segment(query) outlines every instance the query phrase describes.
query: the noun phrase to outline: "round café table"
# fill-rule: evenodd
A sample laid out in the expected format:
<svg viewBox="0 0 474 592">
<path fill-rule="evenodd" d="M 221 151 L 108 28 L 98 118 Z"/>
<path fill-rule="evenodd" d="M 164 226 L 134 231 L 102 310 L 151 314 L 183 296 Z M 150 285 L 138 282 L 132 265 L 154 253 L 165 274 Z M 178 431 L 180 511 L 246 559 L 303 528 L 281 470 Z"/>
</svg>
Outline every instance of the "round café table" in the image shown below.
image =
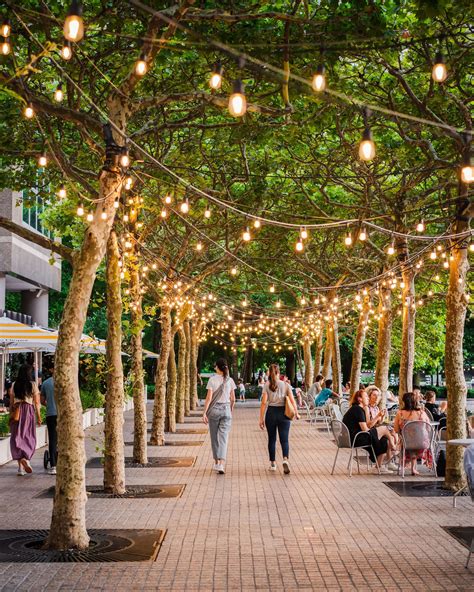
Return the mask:
<svg viewBox="0 0 474 592">
<path fill-rule="evenodd" d="M 469 446 L 474 444 L 474 438 L 462 438 L 458 439 L 452 439 L 447 441 L 447 444 L 462 446 L 464 448 L 468 448 Z M 464 492 L 468 488 L 465 486 L 460 489 L 454 493 L 453 498 L 453 507 L 456 507 L 457 496 Z"/>
</svg>

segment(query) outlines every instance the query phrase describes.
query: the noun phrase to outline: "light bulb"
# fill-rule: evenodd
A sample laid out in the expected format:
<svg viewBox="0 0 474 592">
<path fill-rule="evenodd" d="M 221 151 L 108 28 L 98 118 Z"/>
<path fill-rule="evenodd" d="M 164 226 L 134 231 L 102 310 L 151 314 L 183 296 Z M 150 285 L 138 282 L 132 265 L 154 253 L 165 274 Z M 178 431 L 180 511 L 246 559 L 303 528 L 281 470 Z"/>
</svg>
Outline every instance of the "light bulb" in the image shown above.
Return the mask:
<svg viewBox="0 0 474 592">
<path fill-rule="evenodd" d="M 461 171 L 461 179 L 463 183 L 468 184 L 474 181 L 474 157 L 470 154 L 466 154 L 463 160 Z"/>
<path fill-rule="evenodd" d="M 58 85 L 54 93 L 54 100 L 57 102 L 62 102 L 64 97 L 64 96 L 61 85 Z"/>
<path fill-rule="evenodd" d="M 46 167 L 48 163 L 48 159 L 46 154 L 44 151 L 38 158 L 38 166 L 41 167 Z"/>
<path fill-rule="evenodd" d="M 261 221 L 259 219 L 255 219 L 254 222 L 254 228 L 259 229 L 261 226 Z"/>
<path fill-rule="evenodd" d="M 316 92 L 320 92 L 326 89 L 326 84 L 325 69 L 323 65 L 319 65 L 315 74 L 312 80 L 312 87 Z"/>
<path fill-rule="evenodd" d="M 128 148 L 124 147 L 123 146 L 122 151 L 120 158 L 120 164 L 123 168 L 127 168 L 130 164 L 130 160 Z"/>
<path fill-rule="evenodd" d="M 101 218 L 102 220 L 106 220 L 108 216 L 106 211 L 104 210 L 106 209 L 102 209 L 101 214 Z"/>
<path fill-rule="evenodd" d="M 143 76 L 147 73 L 148 69 L 148 65 L 145 59 L 145 58 L 144 54 L 141 54 L 139 59 L 136 61 L 134 70 L 136 75 L 139 76 Z"/>
<path fill-rule="evenodd" d="M 304 240 L 308 238 L 308 232 L 306 228 L 301 228 L 300 233 L 300 237 L 303 241 Z"/>
<path fill-rule="evenodd" d="M 269 293 L 274 293 L 275 291 L 275 286 L 273 285 L 271 285 L 269 291 L 271 292 Z"/>
<path fill-rule="evenodd" d="M 345 236 L 344 241 L 344 242 L 346 246 L 350 246 L 351 245 L 353 241 L 352 242 L 352 237 L 350 233 L 349 233 Z"/>
<path fill-rule="evenodd" d="M 276 305 L 275 303 L 276 308 L 280 308 L 281 307 L 281 303 L 280 300 L 277 300 Z"/>
<path fill-rule="evenodd" d="M 127 176 L 126 177 L 124 183 L 124 187 L 126 190 L 130 190 L 132 188 L 133 184 L 133 178 L 129 175 Z"/>
<path fill-rule="evenodd" d="M 30 119 L 31 119 L 34 117 L 35 113 L 33 106 L 31 103 L 28 103 L 25 108 L 23 112 L 25 118 Z"/>
<path fill-rule="evenodd" d="M 167 211 L 166 209 L 162 209 L 161 212 L 161 218 L 165 219 L 167 216 Z"/>
<path fill-rule="evenodd" d="M 1 51 L 2 55 L 6 56 L 10 54 L 11 52 L 11 45 L 8 38 L 9 37 L 5 38 L 1 45 Z"/>
<path fill-rule="evenodd" d="M 469 250 L 472 252 L 474 252 L 474 242 L 471 242 L 469 246 Z"/>
<path fill-rule="evenodd" d="M 180 206 L 180 210 L 183 214 L 187 214 L 189 211 L 189 201 L 187 197 L 181 204 Z"/>
<path fill-rule="evenodd" d="M 164 200 L 166 205 L 167 203 L 168 205 L 172 203 L 172 199 L 171 195 L 166 195 Z"/>
<path fill-rule="evenodd" d="M 237 275 L 237 269 L 236 267 L 232 267 L 231 270 L 231 274 L 233 275 Z"/>
<path fill-rule="evenodd" d="M 449 263 L 448 261 L 444 261 L 443 263 L 443 267 L 446 269 L 450 268 L 449 267 Z"/>
<path fill-rule="evenodd" d="M 82 217 L 84 214 L 84 208 L 82 202 L 78 207 L 76 212 L 79 217 Z"/>
<path fill-rule="evenodd" d="M 447 70 L 443 54 L 441 52 L 437 52 L 435 58 L 435 62 L 432 69 L 432 77 L 435 82 L 442 83 L 446 79 L 447 75 Z"/>
<path fill-rule="evenodd" d="M 366 127 L 363 133 L 362 140 L 359 146 L 359 156 L 360 160 L 364 161 L 368 161 L 372 160 L 375 156 L 375 145 L 372 138 L 372 134 L 370 128 Z"/>
<path fill-rule="evenodd" d="M 10 36 L 11 31 L 11 27 L 10 22 L 8 19 L 4 19 L 0 27 L 0 35 L 6 38 Z"/>
<path fill-rule="evenodd" d="M 118 200 L 115 200 L 114 203 L 114 208 L 117 209 L 119 208 L 120 204 Z"/>
<path fill-rule="evenodd" d="M 92 222 L 94 218 L 94 217 L 93 213 L 89 212 L 86 217 L 86 219 L 88 222 Z"/>
<path fill-rule="evenodd" d="M 306 299 L 303 297 L 301 297 L 300 302 L 300 303 L 303 307 L 306 303 Z"/>
<path fill-rule="evenodd" d="M 416 228 L 417 232 L 424 232 L 425 228 L 424 221 L 422 220 L 420 220 L 417 225 Z"/>
<path fill-rule="evenodd" d="M 362 227 L 359 234 L 359 240 L 362 241 L 366 241 L 368 237 L 367 231 L 366 231 L 365 227 Z"/>
<path fill-rule="evenodd" d="M 216 90 L 220 89 L 222 84 L 222 80 L 223 68 L 221 64 L 217 62 L 214 67 L 209 80 L 209 85 L 211 89 Z"/>
<path fill-rule="evenodd" d="M 63 28 L 64 36 L 67 40 L 74 42 L 78 42 L 84 37 L 84 25 L 82 17 L 82 4 L 76 0 L 72 0 Z"/>
<path fill-rule="evenodd" d="M 124 222 L 128 222 L 129 221 L 129 217 L 128 214 L 123 214 L 123 217 L 122 218 Z"/>
<path fill-rule="evenodd" d="M 250 232 L 248 227 L 247 226 L 243 234 L 243 240 L 247 242 L 251 240 L 251 237 Z"/>
<path fill-rule="evenodd" d="M 199 241 L 196 245 L 196 250 L 200 252 L 201 251 L 203 250 L 203 244 L 200 242 Z"/>
<path fill-rule="evenodd" d="M 243 116 L 246 112 L 247 108 L 247 104 L 244 89 L 244 84 L 239 80 L 235 80 L 233 87 L 233 91 L 229 98 L 228 108 L 231 115 L 235 117 L 239 117 Z"/>
<path fill-rule="evenodd" d="M 304 246 L 302 241 L 299 239 L 295 246 L 296 251 L 298 252 L 302 252 L 304 250 Z"/>
<path fill-rule="evenodd" d="M 209 205 L 208 204 L 204 212 L 204 216 L 206 219 L 210 219 L 211 217 L 211 210 Z"/>
<path fill-rule="evenodd" d="M 391 243 L 387 249 L 387 254 L 391 256 L 392 254 L 393 256 L 395 252 L 395 248 L 393 243 Z"/>
<path fill-rule="evenodd" d="M 66 189 L 64 185 L 61 185 L 59 189 L 57 194 L 60 199 L 62 199 L 66 198 L 67 194 Z"/>
<path fill-rule="evenodd" d="M 70 41 L 66 40 L 65 39 L 62 47 L 60 51 L 61 56 L 64 60 L 69 61 L 72 57 L 72 49 Z"/>
</svg>

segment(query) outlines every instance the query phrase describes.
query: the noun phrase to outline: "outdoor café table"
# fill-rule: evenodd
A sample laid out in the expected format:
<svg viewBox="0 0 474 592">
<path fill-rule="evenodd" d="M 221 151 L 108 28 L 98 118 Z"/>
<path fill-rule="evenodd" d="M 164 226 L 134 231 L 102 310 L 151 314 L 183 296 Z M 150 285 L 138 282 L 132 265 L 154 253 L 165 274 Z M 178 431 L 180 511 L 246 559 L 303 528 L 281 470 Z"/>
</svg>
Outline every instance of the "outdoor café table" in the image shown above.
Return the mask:
<svg viewBox="0 0 474 592">
<path fill-rule="evenodd" d="M 459 439 L 452 439 L 447 441 L 447 444 L 456 445 L 462 446 L 463 448 L 467 448 L 474 443 L 474 438 L 463 438 Z M 453 507 L 456 507 L 457 496 L 464 492 L 468 488 L 465 486 L 460 489 L 454 493 L 453 498 Z"/>
</svg>

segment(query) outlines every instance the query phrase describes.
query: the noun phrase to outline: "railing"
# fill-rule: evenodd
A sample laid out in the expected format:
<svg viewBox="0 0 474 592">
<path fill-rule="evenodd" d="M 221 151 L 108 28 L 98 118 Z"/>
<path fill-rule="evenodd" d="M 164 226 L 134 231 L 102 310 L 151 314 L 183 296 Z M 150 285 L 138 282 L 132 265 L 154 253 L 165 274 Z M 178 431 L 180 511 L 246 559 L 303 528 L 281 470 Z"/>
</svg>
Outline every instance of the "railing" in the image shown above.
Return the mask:
<svg viewBox="0 0 474 592">
<path fill-rule="evenodd" d="M 27 325 L 33 325 L 33 321 L 32 316 L 19 312 L 7 310 L 0 309 L 0 317 L 5 316 L 10 319 L 16 321 L 20 322 Z"/>
</svg>

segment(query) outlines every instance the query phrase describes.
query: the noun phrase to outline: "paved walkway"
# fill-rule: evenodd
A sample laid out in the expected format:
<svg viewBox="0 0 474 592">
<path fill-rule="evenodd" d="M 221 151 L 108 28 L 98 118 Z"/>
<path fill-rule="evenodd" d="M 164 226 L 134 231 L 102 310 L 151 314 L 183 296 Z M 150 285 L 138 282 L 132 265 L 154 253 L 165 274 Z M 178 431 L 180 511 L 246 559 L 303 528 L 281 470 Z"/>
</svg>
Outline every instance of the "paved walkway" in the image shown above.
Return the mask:
<svg viewBox="0 0 474 592">
<path fill-rule="evenodd" d="M 150 456 L 198 456 L 193 468 L 127 469 L 128 483 L 159 484 L 186 483 L 186 490 L 180 499 L 114 500 L 90 499 L 87 506 L 88 526 L 92 528 L 168 528 L 164 543 L 155 563 L 29 564 L 0 564 L 0 589 L 5 591 L 76 590 L 174 590 L 178 591 L 211 590 L 430 590 L 474 591 L 474 571 L 464 570 L 466 550 L 442 529 L 443 525 L 474 525 L 473 504 L 466 498 L 460 499 L 456 510 L 450 498 L 400 498 L 382 483 L 382 478 L 374 475 L 346 476 L 344 454 L 333 477 L 330 472 L 335 449 L 328 435 L 310 428 L 304 421 L 293 426 L 291 436 L 291 476 L 267 473 L 266 436 L 257 427 L 258 410 L 247 403 L 237 407 L 230 444 L 227 474 L 222 476 L 211 473 L 210 441 L 207 435 L 174 436 L 173 439 L 205 439 L 202 447 L 170 447 L 150 449 Z M 35 499 L 34 495 L 52 484 L 54 479 L 42 471 L 40 450 L 34 458 L 34 477 L 18 478 L 13 463 L 0 468 L 1 528 L 49 528 L 52 503 L 49 499 Z M 100 443 L 101 425 L 88 431 L 88 456 L 96 456 L 95 447 Z M 101 484 L 102 469 L 87 469 L 88 484 Z M 130 411 L 126 416 L 126 439 L 131 440 L 132 416 Z"/>
</svg>

